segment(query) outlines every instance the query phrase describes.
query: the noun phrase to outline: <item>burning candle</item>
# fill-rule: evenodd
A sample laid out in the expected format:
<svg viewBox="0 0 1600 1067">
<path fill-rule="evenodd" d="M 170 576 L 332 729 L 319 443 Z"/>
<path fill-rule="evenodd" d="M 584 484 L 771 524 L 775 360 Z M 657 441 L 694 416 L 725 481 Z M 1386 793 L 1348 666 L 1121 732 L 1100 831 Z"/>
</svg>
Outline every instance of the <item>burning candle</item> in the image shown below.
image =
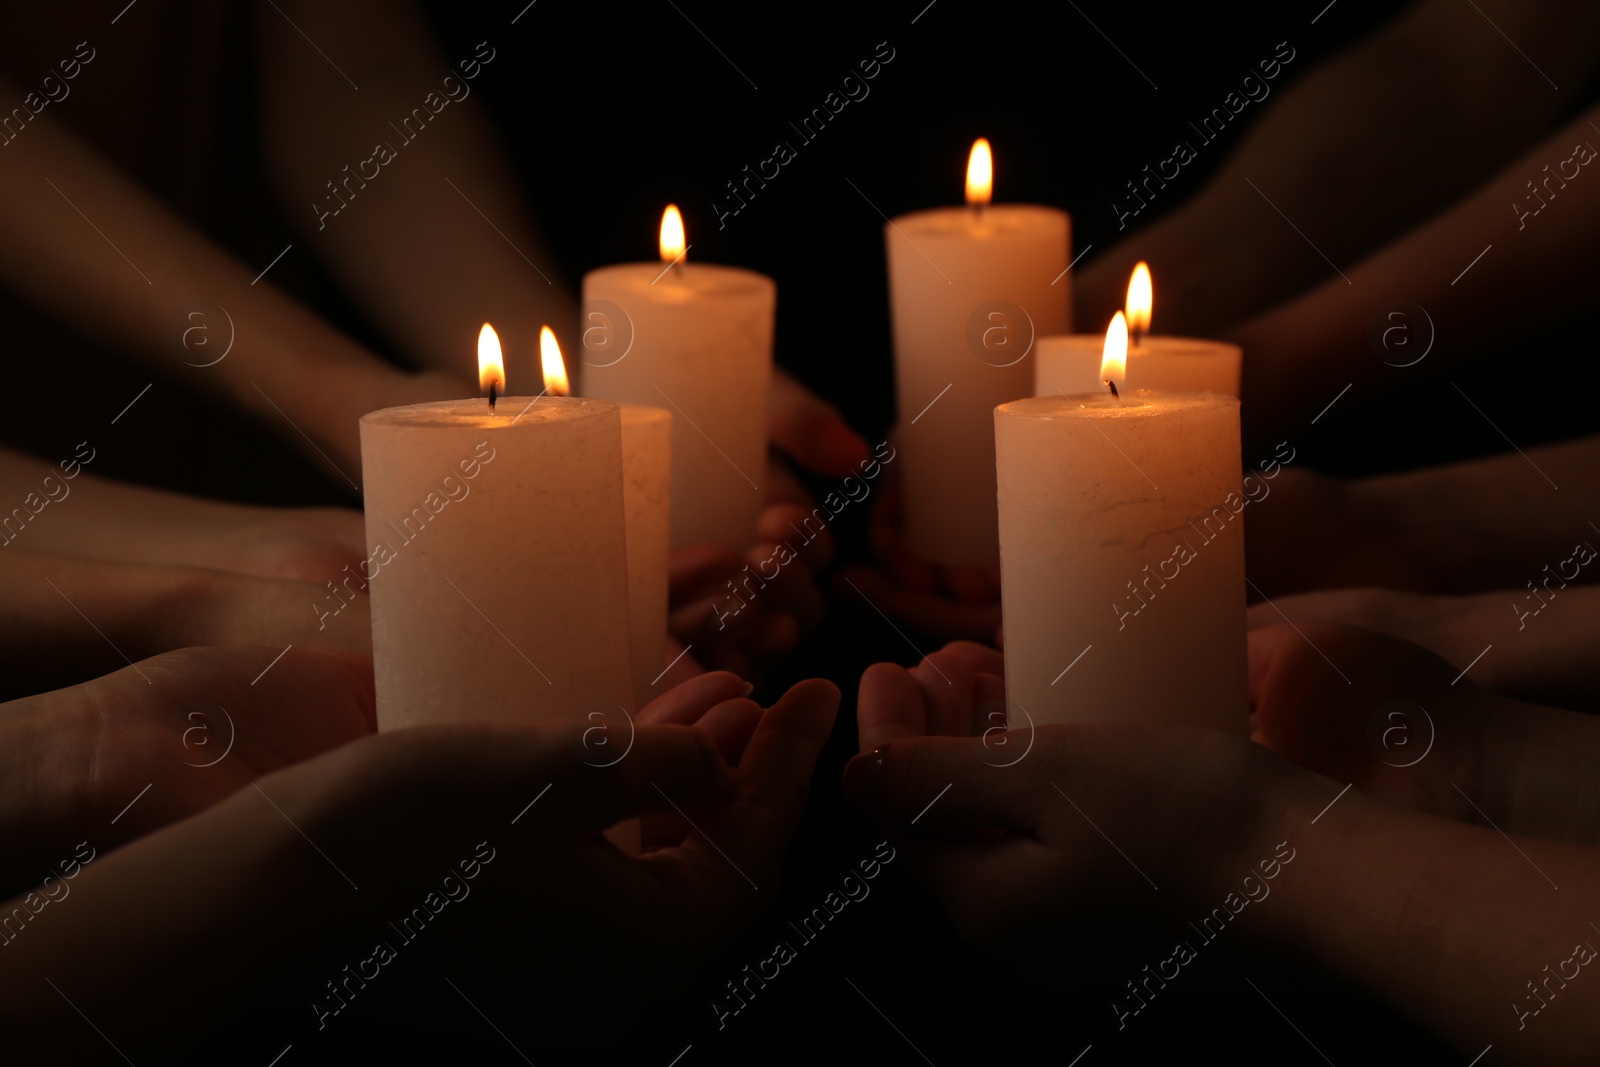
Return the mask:
<svg viewBox="0 0 1600 1067">
<path fill-rule="evenodd" d="M 1242 354 L 1240 347 L 1226 342 L 1149 334 L 1153 310 L 1153 284 L 1147 264 L 1141 261 L 1131 275 L 1125 306 L 1131 341 L 1126 376 L 1130 387 L 1175 392 L 1212 392 L 1237 397 L 1240 389 Z M 1034 396 L 1064 395 L 1091 392 L 1101 387 L 1098 379 L 1102 339 L 1096 335 L 1070 335 L 1040 338 L 1036 348 Z"/>
<path fill-rule="evenodd" d="M 636 711 L 663 692 L 653 685 L 665 666 L 669 593 L 671 413 L 661 408 L 634 404 L 620 404 L 629 589 L 631 650 Z M 569 396 L 569 381 L 559 343 L 547 325 L 540 332 L 540 357 L 548 395 Z"/>
<path fill-rule="evenodd" d="M 436 722 L 557 718 L 632 707 L 628 551 L 626 542 L 621 414 L 617 404 L 595 399 L 500 396 L 506 380 L 498 338 L 486 324 L 479 337 L 480 382 L 489 399 L 435 402 L 373 411 L 360 421 L 378 723 L 385 730 Z"/>
<path fill-rule="evenodd" d="M 998 404 L 1028 396 L 1035 377 L 1027 357 L 1034 337 L 1063 333 L 1070 329 L 1069 216 L 1058 209 L 1027 205 L 992 205 L 993 169 L 989 144 L 980 138 L 968 159 L 967 208 L 934 209 L 898 217 L 885 226 L 902 454 L 906 548 L 917 558 L 943 565 L 994 566 L 998 560 L 993 409 Z"/>
<path fill-rule="evenodd" d="M 1210 393 L 1177 393 L 1123 388 L 1126 329 L 1120 312 L 1105 340 L 1098 376 L 1112 385 L 1089 395 L 1036 397 L 999 405 L 994 412 L 1007 690 L 1013 729 L 1025 724 L 1103 721 L 1182 724 L 1243 733 L 1248 718 L 1244 551 L 1237 399 Z"/>
<path fill-rule="evenodd" d="M 673 548 L 710 541 L 743 550 L 754 544 L 763 497 L 768 449 L 767 417 L 776 293 L 772 279 L 748 270 L 688 261 L 683 223 L 675 206 L 669 206 L 662 219 L 659 264 L 636 263 L 605 267 L 587 273 L 583 287 L 584 362 L 580 384 L 585 395 L 623 402 L 663 407 L 671 412 L 671 524 Z"/>
</svg>

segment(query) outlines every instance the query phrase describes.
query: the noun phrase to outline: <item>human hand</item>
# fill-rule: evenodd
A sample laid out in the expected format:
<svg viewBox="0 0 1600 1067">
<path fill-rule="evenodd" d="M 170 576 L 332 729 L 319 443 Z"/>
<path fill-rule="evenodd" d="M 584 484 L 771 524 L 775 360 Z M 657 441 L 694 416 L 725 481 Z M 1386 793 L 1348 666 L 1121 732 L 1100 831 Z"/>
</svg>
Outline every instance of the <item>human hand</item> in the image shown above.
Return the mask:
<svg viewBox="0 0 1600 1067">
<path fill-rule="evenodd" d="M 844 791 L 884 833 L 907 849 L 965 937 L 1050 979 L 1062 975 L 1063 946 L 1086 967 L 1147 948 L 1139 942 L 1152 917 L 1189 918 L 1219 903 L 1241 875 L 1276 853 L 1279 814 L 1307 795 L 1331 794 L 1328 784 L 1239 737 L 1186 728 L 1138 728 L 1115 725 L 1044 726 L 994 735 L 993 708 L 1005 706 L 999 654 L 993 650 L 961 642 L 934 653 L 912 670 L 879 663 L 863 674 L 858 704 L 862 753 L 845 769 Z M 1106 916 L 1114 921 L 1083 924 L 1083 914 Z M 1138 918 L 1131 928 L 1114 920 Z"/>
<path fill-rule="evenodd" d="M 189 648 L 153 657 L 91 682 L 0 704 L 0 783 L 0 823 L 10 844 L 0 874 L 0 884 L 11 885 L 49 866 L 49 852 L 63 841 L 92 837 L 99 848 L 111 848 L 210 807 L 259 776 L 279 770 L 371 733 L 375 727 L 371 660 L 352 653 L 271 648 Z"/>
<path fill-rule="evenodd" d="M 1000 568 L 940 567 L 915 559 L 904 548 L 904 505 L 898 469 L 890 464 L 884 474 L 878 500 L 871 513 L 870 540 L 877 567 L 854 566 L 841 570 L 834 583 L 837 593 L 863 599 L 898 623 L 935 639 L 960 639 L 972 641 L 997 641 L 1001 625 Z"/>
<path fill-rule="evenodd" d="M 1600 842 L 1600 724 L 1591 716 L 1510 700 L 1474 686 L 1458 669 L 1427 650 L 1394 638 L 1352 628 L 1308 621 L 1297 627 L 1279 625 L 1253 630 L 1250 635 L 1250 689 L 1256 740 L 1290 760 L 1389 803 L 1462 821 L 1493 824 L 1506 832 L 1593 845 Z"/>
<path fill-rule="evenodd" d="M 60 1040 L 59 1020 L 74 1011 L 43 983 L 45 973 L 129 1052 L 170 1049 L 241 1002 L 281 1005 L 296 1034 L 341 1025 L 346 996 L 360 994 L 363 1008 L 419 1019 L 437 1018 L 440 999 L 463 998 L 519 1047 L 596 1043 L 613 1037 L 654 999 L 682 985 L 701 964 L 771 900 L 816 758 L 831 729 L 839 694 L 825 681 L 802 682 L 753 723 L 739 682 L 724 675 L 699 680 L 699 690 L 645 716 L 623 758 L 597 760 L 587 723 L 466 724 L 397 731 L 362 740 L 264 778 L 219 805 L 118 851 L 80 872 L 73 887 L 74 906 L 15 943 L 1 979 L 16 1048 Z M 685 821 L 677 838 L 639 857 L 624 856 L 600 835 L 621 820 L 664 812 Z M 366 980 L 335 1000 L 321 981 L 353 960 Z M 200 1027 L 173 1028 L 155 1008 L 177 998 Z M 747 730 L 752 734 L 732 769 L 717 752 Z M 428 933 L 434 916 L 455 902 L 446 916 L 449 935 Z M 141 900 L 139 924 L 125 922 L 129 900 Z M 398 970 L 385 966 L 397 953 L 417 963 Z M 93 960 L 72 946 L 95 945 Z"/>
<path fill-rule="evenodd" d="M 842 478 L 857 475 L 871 461 L 867 445 L 845 422 L 837 410 L 776 367 L 770 395 L 769 424 L 774 453 L 769 464 L 765 507 L 757 520 L 757 543 L 743 555 L 726 546 L 695 545 L 673 552 L 671 564 L 671 633 L 679 648 L 694 647 L 697 661 L 754 679 L 797 646 L 800 639 L 820 622 L 825 604 L 815 579 L 831 562 L 835 545 L 831 528 L 817 517 L 816 504 L 788 467 L 789 461 L 814 474 Z"/>
<path fill-rule="evenodd" d="M 1392 636 L 1433 651 L 1463 672 L 1471 668 L 1472 678 L 1482 687 L 1524 701 L 1582 711 L 1600 710 L 1600 678 L 1590 669 L 1595 641 L 1600 635 L 1600 587 L 1552 589 L 1548 578 L 1542 593 L 1512 590 L 1463 596 L 1425 594 L 1378 589 L 1327 590 L 1284 597 L 1250 607 L 1247 616 L 1251 630 L 1290 620 L 1299 625 L 1312 621 L 1354 627 Z"/>
</svg>

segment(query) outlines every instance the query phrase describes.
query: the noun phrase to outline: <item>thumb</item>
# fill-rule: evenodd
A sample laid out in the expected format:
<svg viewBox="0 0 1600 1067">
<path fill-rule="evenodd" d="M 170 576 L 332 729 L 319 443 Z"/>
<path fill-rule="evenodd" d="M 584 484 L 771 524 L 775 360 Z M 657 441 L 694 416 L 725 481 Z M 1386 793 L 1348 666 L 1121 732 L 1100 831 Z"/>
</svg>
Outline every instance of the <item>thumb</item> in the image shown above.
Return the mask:
<svg viewBox="0 0 1600 1067">
<path fill-rule="evenodd" d="M 831 477 L 842 477 L 855 473 L 859 465 L 870 458 L 870 451 L 865 441 L 848 426 L 836 408 L 812 393 L 781 369 L 775 368 L 770 395 L 769 422 L 772 442 L 802 467 L 813 473 Z"/>
</svg>

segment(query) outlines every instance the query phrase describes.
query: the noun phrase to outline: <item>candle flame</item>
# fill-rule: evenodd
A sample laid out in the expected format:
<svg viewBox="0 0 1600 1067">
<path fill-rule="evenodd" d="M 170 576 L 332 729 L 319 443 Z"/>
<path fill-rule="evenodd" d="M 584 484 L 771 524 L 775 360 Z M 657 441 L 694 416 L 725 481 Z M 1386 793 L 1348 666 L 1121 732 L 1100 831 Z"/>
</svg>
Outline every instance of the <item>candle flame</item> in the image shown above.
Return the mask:
<svg viewBox="0 0 1600 1067">
<path fill-rule="evenodd" d="M 974 143 L 970 152 L 966 178 L 966 200 L 968 204 L 977 207 L 985 207 L 991 202 L 993 183 L 993 169 L 991 148 L 986 138 L 979 138 Z"/>
<path fill-rule="evenodd" d="M 570 396 L 570 388 L 559 346 L 551 328 L 546 325 L 541 327 L 540 336 L 540 354 L 546 394 L 552 396 Z"/>
<path fill-rule="evenodd" d="M 486 393 L 492 385 L 499 391 L 504 393 L 505 377 L 501 345 L 496 332 L 486 321 L 481 327 L 478 339 L 478 358 L 480 389 Z"/>
<path fill-rule="evenodd" d="M 1153 293 L 1151 275 L 1147 264 L 1141 260 L 1134 269 L 1128 287 L 1125 307 L 1128 326 L 1136 344 L 1149 330 L 1152 316 L 1153 302 Z"/>
<path fill-rule="evenodd" d="M 670 263 L 678 261 L 686 252 L 684 225 L 680 211 L 675 204 L 669 204 L 663 213 L 659 237 L 659 247 L 660 257 L 663 262 Z"/>
<path fill-rule="evenodd" d="M 1102 380 L 1113 384 L 1115 389 L 1121 389 L 1125 379 L 1128 332 L 1127 321 L 1122 311 L 1118 311 L 1114 316 L 1108 328 L 1104 345 L 1100 376 Z"/>
</svg>

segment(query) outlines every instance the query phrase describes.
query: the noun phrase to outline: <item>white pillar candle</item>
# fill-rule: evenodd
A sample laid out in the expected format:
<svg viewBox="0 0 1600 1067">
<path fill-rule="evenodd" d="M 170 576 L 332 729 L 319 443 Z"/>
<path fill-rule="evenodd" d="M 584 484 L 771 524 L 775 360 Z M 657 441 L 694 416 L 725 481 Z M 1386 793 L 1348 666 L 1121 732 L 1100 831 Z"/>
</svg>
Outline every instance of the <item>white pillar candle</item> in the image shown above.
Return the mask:
<svg viewBox="0 0 1600 1067">
<path fill-rule="evenodd" d="M 378 723 L 385 730 L 436 722 L 562 718 L 633 704 L 627 544 L 625 538 L 621 415 L 617 404 L 599 400 L 542 396 L 500 398 L 492 413 L 487 400 L 442 401 L 375 411 L 360 420 Z"/>
<path fill-rule="evenodd" d="M 634 695 L 636 711 L 664 692 L 664 686 L 653 684 L 665 667 L 668 612 L 670 536 L 670 494 L 672 415 L 662 408 L 623 403 L 621 418 Z"/>
<path fill-rule="evenodd" d="M 1141 261 L 1131 275 L 1125 308 L 1130 335 L 1125 382 L 1131 388 L 1178 392 L 1210 392 L 1239 397 L 1243 351 L 1237 345 L 1218 341 L 1149 334 L 1153 308 L 1153 285 L 1147 264 Z M 1103 353 L 1103 338 L 1095 335 L 1071 335 L 1042 338 L 1036 345 L 1034 396 L 1067 395 L 1097 392 L 1102 388 L 1100 369 Z"/>
<path fill-rule="evenodd" d="M 617 265 L 588 272 L 583 283 L 585 356 L 579 385 L 586 396 L 667 408 L 672 414 L 672 546 L 712 542 L 744 550 L 755 543 L 768 457 L 768 397 L 770 393 L 776 288 L 771 278 L 752 271 L 685 260 L 680 221 L 675 246 L 668 246 L 664 219 L 662 262 Z"/>
<path fill-rule="evenodd" d="M 1139 390 L 1079 396 L 1031 398 L 1000 405 L 995 411 L 1007 697 L 1015 729 L 1033 723 L 1109 721 L 1193 725 L 1242 734 L 1248 719 L 1244 557 L 1238 400 L 1214 394 L 1174 394 Z"/>
<path fill-rule="evenodd" d="M 367 538 L 373 554 L 370 586 L 378 719 L 381 730 L 444 721 L 553 718 L 580 715 L 599 705 L 632 706 L 627 546 L 625 541 L 620 413 L 615 403 L 573 398 L 503 397 L 492 416 L 484 400 L 447 401 L 383 409 L 360 420 Z"/>
<path fill-rule="evenodd" d="M 1070 218 L 1059 209 L 1026 205 L 987 205 L 992 184 L 987 142 L 978 143 L 969 162 L 968 208 L 935 209 L 894 218 L 885 228 L 889 275 L 905 514 L 905 544 L 912 556 L 942 565 L 994 566 L 998 561 L 995 502 L 995 463 L 992 411 L 997 404 L 1031 395 L 1034 375 L 1027 353 L 1031 339 L 1070 330 L 1070 278 L 1063 275 L 1069 262 Z"/>
</svg>

